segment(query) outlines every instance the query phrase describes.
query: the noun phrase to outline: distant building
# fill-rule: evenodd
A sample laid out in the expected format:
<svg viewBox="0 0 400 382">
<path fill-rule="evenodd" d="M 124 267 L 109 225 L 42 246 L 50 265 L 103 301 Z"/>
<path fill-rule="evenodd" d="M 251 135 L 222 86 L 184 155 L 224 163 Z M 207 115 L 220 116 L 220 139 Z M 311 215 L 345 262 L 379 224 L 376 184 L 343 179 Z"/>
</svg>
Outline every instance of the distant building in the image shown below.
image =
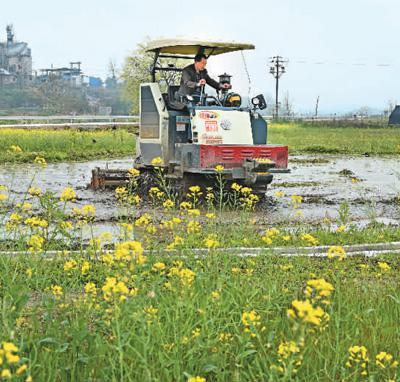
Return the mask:
<svg viewBox="0 0 400 382">
<path fill-rule="evenodd" d="M 15 38 L 12 25 L 8 25 L 6 28 L 7 38 L 7 42 L 0 42 L 0 84 L 11 84 L 20 80 L 30 80 L 32 77 L 32 61 L 31 50 L 26 42 L 19 42 L 15 41 Z"/>
<path fill-rule="evenodd" d="M 70 67 L 63 67 L 55 68 L 53 67 L 44 69 L 40 69 L 40 74 L 36 79 L 42 82 L 46 82 L 50 80 L 57 80 L 62 81 L 68 84 L 72 87 L 81 87 L 83 83 L 83 74 L 81 68 L 81 62 L 70 62 Z"/>
</svg>

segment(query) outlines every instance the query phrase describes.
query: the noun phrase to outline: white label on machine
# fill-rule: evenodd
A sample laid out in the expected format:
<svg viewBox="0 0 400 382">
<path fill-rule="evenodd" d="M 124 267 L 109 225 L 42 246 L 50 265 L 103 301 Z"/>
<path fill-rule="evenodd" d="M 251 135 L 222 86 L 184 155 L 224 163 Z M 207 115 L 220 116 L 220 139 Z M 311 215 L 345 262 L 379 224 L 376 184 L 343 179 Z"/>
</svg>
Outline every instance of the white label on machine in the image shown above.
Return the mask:
<svg viewBox="0 0 400 382">
<path fill-rule="evenodd" d="M 186 127 L 190 122 L 190 118 L 187 116 L 177 116 L 176 119 L 176 131 L 180 132 L 184 132 L 186 131 Z"/>
<path fill-rule="evenodd" d="M 195 126 L 194 130 L 198 133 L 199 140 L 199 144 L 215 145 L 220 144 L 235 144 L 252 145 L 253 141 L 250 117 L 250 113 L 246 111 L 230 110 L 198 110 L 194 116 L 192 116 L 192 126 Z"/>
</svg>

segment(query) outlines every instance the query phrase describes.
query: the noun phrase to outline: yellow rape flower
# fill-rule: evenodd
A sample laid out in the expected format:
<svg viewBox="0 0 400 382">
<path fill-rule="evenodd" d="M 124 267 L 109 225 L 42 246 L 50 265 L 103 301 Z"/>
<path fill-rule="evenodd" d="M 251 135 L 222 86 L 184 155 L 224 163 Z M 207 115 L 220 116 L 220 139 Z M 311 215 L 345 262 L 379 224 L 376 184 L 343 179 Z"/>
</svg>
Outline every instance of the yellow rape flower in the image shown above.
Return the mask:
<svg viewBox="0 0 400 382">
<path fill-rule="evenodd" d="M 378 265 L 380 269 L 384 272 L 386 272 L 390 270 L 392 268 L 385 262 L 378 262 Z"/>
<path fill-rule="evenodd" d="M 161 157 L 156 157 L 152 159 L 151 164 L 151 165 L 156 166 L 161 166 L 163 165 L 163 161 Z"/>
<path fill-rule="evenodd" d="M 61 201 L 64 202 L 71 201 L 75 201 L 76 199 L 76 194 L 72 187 L 66 187 L 62 192 L 60 198 Z"/>
<path fill-rule="evenodd" d="M 38 156 L 36 156 L 35 160 L 34 158 L 34 163 L 39 165 L 43 167 L 46 167 L 47 166 L 47 162 L 46 162 L 45 158 Z"/>
<path fill-rule="evenodd" d="M 12 375 L 10 369 L 4 369 L 2 370 L 0 375 L 2 379 L 11 379 L 12 377 Z"/>
<path fill-rule="evenodd" d="M 224 170 L 224 166 L 222 165 L 219 165 L 215 166 L 214 170 L 218 173 L 220 173 Z"/>
<path fill-rule="evenodd" d="M 22 150 L 20 146 L 18 145 L 11 145 L 10 147 L 10 151 L 15 152 L 13 153 L 18 153 L 22 152 Z"/>
<path fill-rule="evenodd" d="M 39 187 L 35 187 L 33 186 L 29 188 L 28 193 L 32 196 L 41 196 L 42 192 L 42 191 Z"/>
<path fill-rule="evenodd" d="M 206 382 L 206 379 L 204 377 L 196 376 L 194 377 L 192 377 L 188 378 L 187 382 Z"/>
<path fill-rule="evenodd" d="M 292 309 L 288 309 L 287 313 L 289 318 L 298 319 L 301 321 L 299 322 L 309 323 L 316 326 L 320 326 L 323 319 L 328 319 L 329 316 L 324 311 L 321 307 L 314 307 L 309 300 L 301 301 L 295 299 L 292 303 Z"/>
<path fill-rule="evenodd" d="M 380 353 L 376 355 L 376 360 L 375 362 L 378 367 L 382 369 L 390 369 L 388 368 L 395 369 L 399 364 L 399 362 L 394 360 L 394 356 L 389 353 L 385 352 L 380 352 Z"/>
<path fill-rule="evenodd" d="M 63 290 L 61 286 L 57 285 L 53 285 L 51 288 L 51 291 L 56 300 L 58 300 L 62 297 L 63 293 Z"/>
<path fill-rule="evenodd" d="M 158 272 L 156 271 L 161 271 L 165 269 L 166 269 L 166 267 L 165 263 L 161 262 L 157 262 L 153 264 L 152 270 Z"/>
<path fill-rule="evenodd" d="M 328 257 L 329 259 L 338 258 L 339 261 L 341 261 L 345 259 L 346 257 L 346 253 L 343 247 L 341 246 L 331 246 L 328 250 Z"/>
<path fill-rule="evenodd" d="M 72 259 L 72 260 L 67 261 L 64 265 L 64 271 L 68 272 L 72 270 L 77 268 L 77 264 L 78 265 L 76 261 Z"/>
<path fill-rule="evenodd" d="M 197 233 L 201 231 L 201 226 L 199 222 L 195 221 L 189 221 L 187 225 L 187 233 L 192 234 Z"/>
<path fill-rule="evenodd" d="M 135 168 L 132 168 L 128 170 L 129 175 L 133 177 L 138 177 L 140 175 L 140 171 L 139 170 Z"/>
<path fill-rule="evenodd" d="M 319 245 L 318 244 L 318 239 L 317 239 L 313 236 L 312 235 L 307 233 L 308 234 L 305 234 L 301 235 L 301 240 L 305 241 L 309 244 L 313 246 Z"/>
<path fill-rule="evenodd" d="M 170 199 L 168 199 L 163 202 L 163 207 L 168 210 L 174 207 L 175 205 L 175 203 Z"/>
<path fill-rule="evenodd" d="M 27 243 L 29 247 L 29 251 L 32 252 L 36 252 L 40 251 L 43 247 L 45 240 L 42 236 L 38 235 L 33 235 L 28 239 Z"/>
</svg>

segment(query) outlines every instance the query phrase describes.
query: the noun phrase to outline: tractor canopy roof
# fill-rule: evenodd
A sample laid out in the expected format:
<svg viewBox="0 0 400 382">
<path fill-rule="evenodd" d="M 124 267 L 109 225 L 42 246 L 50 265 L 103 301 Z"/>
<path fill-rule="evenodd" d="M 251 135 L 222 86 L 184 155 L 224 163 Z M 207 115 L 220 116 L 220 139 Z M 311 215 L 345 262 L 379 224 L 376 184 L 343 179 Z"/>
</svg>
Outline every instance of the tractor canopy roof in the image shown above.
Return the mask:
<svg viewBox="0 0 400 382">
<path fill-rule="evenodd" d="M 165 54 L 173 56 L 185 56 L 192 57 L 199 53 L 203 53 L 208 57 L 212 55 L 216 55 L 226 53 L 243 50 L 255 49 L 254 44 L 244 43 L 240 43 L 232 41 L 228 42 L 214 41 L 208 41 L 185 39 L 180 39 L 164 39 L 151 41 L 147 44 L 146 49 L 147 52 L 154 52 L 160 54 Z"/>
</svg>

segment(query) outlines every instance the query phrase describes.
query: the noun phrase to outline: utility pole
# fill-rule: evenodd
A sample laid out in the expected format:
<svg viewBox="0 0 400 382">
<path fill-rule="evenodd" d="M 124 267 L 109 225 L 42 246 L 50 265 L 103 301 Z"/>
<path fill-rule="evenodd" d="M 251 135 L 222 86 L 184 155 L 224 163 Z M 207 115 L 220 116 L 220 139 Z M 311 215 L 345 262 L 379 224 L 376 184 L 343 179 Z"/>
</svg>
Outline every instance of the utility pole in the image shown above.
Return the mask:
<svg viewBox="0 0 400 382">
<path fill-rule="evenodd" d="M 270 59 L 270 72 L 274 77 L 276 81 L 276 87 L 275 108 L 275 114 L 273 118 L 278 119 L 279 109 L 279 80 L 282 75 L 282 74 L 286 72 L 286 65 L 289 61 L 280 56 L 275 56 Z"/>
</svg>

